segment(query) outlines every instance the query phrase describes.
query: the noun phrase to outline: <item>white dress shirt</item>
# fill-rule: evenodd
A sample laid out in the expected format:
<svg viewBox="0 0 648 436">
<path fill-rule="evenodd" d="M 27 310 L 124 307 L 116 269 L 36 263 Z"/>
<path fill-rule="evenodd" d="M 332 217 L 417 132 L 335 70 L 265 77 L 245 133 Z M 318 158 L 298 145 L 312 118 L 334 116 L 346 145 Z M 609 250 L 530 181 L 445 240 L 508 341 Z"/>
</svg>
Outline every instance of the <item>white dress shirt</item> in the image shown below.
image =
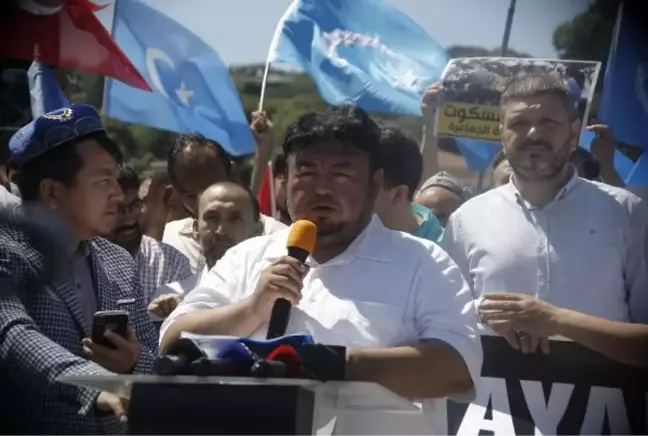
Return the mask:
<svg viewBox="0 0 648 436">
<path fill-rule="evenodd" d="M 167 223 L 164 230 L 162 242 L 172 246 L 178 250 L 188 258 L 190 263 L 192 273 L 196 273 L 202 270 L 205 265 L 205 261 L 200 244 L 194 237 L 193 228 L 193 218 L 184 218 L 186 219 L 177 220 Z M 284 224 L 269 216 L 262 215 L 260 217 L 263 227 L 263 235 L 268 235 L 287 228 Z"/>
<path fill-rule="evenodd" d="M 468 287 L 457 267 L 443 250 L 434 243 L 385 228 L 376 216 L 344 253 L 321 265 L 310 258 L 306 261 L 311 268 L 304 280 L 302 301 L 292 311 L 287 333 L 310 333 L 318 343 L 355 347 L 391 347 L 418 343 L 422 339 L 439 339 L 451 345 L 462 355 L 474 381 L 478 380 L 482 363 L 481 347 L 476 330 L 477 319 Z M 287 230 L 268 236 L 262 236 L 245 241 L 229 250 L 208 274 L 203 276 L 198 287 L 190 292 L 161 328 L 161 337 L 171 324 L 181 316 L 199 309 L 220 307 L 250 297 L 253 293 L 263 270 L 286 253 Z M 422 414 L 348 410 L 337 411 L 336 434 L 441 434 L 448 431 L 444 398 L 415 403 L 422 408 Z M 252 337 L 265 338 L 267 326 L 263 325 Z"/>
<path fill-rule="evenodd" d="M 644 203 L 627 190 L 579 178 L 574 176 L 552 202 L 542 208 L 536 208 L 524 201 L 512 182 L 473 198 L 459 208 L 449 219 L 442 245 L 459 266 L 472 288 L 476 300 L 488 292 L 510 292 L 530 294 L 559 306 L 595 316 L 621 321 L 648 322 L 647 239 L 648 212 Z"/>
</svg>

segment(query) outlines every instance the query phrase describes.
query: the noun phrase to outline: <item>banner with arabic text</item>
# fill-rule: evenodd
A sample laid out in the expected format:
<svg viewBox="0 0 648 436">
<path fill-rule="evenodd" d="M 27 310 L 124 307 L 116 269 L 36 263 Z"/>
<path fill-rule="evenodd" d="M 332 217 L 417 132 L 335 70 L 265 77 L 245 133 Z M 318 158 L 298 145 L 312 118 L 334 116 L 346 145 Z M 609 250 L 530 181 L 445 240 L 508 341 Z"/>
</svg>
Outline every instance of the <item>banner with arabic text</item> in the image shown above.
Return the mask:
<svg viewBox="0 0 648 436">
<path fill-rule="evenodd" d="M 461 137 L 494 141 L 500 141 L 499 121 L 500 113 L 499 105 L 501 94 L 512 79 L 525 75 L 537 73 L 548 73 L 559 74 L 567 79 L 572 92 L 575 104 L 582 119 L 587 120 L 593 95 L 600 69 L 600 62 L 563 60 L 551 60 L 520 58 L 484 58 L 453 58 L 446 67 L 442 75 L 445 100 L 438 113 L 437 134 L 441 136 Z"/>
</svg>

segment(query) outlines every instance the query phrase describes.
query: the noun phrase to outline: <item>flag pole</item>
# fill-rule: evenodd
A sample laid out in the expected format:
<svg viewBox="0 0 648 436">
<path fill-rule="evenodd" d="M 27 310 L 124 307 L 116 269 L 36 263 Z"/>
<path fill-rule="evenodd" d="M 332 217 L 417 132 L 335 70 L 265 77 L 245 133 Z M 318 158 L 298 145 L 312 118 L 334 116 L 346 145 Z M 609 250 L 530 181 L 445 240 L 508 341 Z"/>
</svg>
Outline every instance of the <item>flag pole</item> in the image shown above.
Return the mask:
<svg viewBox="0 0 648 436">
<path fill-rule="evenodd" d="M 506 57 L 508 49 L 509 42 L 512 25 L 515 12 L 516 4 L 516 0 L 511 0 L 508 10 L 506 23 L 503 38 L 502 40 L 500 56 L 502 57 Z"/>
<path fill-rule="evenodd" d="M 517 0 L 510 0 L 504 32 L 501 45 L 500 53 L 500 57 L 507 57 L 508 48 L 513 21 L 516 5 Z M 485 176 L 485 171 L 483 170 L 478 173 L 477 188 L 480 192 L 483 188 Z"/>
<path fill-rule="evenodd" d="M 103 76 L 104 80 L 101 105 L 101 113 L 106 114 L 108 109 L 107 104 L 108 87 L 110 78 Z M 115 0 L 113 4 L 113 18 L 111 24 L 110 37 L 114 38 L 115 29 L 116 21 L 115 17 L 117 16 L 117 10 L 118 4 L 120 0 Z"/>
<path fill-rule="evenodd" d="M 273 35 L 266 60 L 264 73 L 261 86 L 261 91 L 258 110 L 262 112 L 264 103 L 267 80 L 271 64 L 274 59 L 275 51 L 282 33 L 284 24 L 287 19 L 299 4 L 299 0 L 294 0 L 288 7 L 280 19 Z"/>
</svg>

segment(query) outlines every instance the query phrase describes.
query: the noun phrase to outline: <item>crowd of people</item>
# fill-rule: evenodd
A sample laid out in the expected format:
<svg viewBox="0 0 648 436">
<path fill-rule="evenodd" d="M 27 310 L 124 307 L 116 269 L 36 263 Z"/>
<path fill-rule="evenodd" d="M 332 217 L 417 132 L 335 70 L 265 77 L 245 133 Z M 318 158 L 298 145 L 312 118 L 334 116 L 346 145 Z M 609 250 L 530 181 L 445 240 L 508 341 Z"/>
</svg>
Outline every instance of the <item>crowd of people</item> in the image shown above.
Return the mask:
<svg viewBox="0 0 648 436">
<path fill-rule="evenodd" d="M 243 180 L 221 145 L 198 134 L 180 134 L 169 152 L 167 171 L 144 181 L 124 161 L 119 146 L 107 135 L 98 112 L 92 107 L 76 103 L 39 117 L 17 132 L 9 143 L 10 159 L 3 171 L 0 199 L 7 217 L 0 228 L 0 372 L 6 403 L 1 413 L 4 430 L 17 434 L 112 434 L 126 431 L 128 402 L 112 394 L 62 383 L 60 377 L 142 373 L 151 373 L 155 357 L 175 343 L 183 332 L 264 338 L 274 302 L 283 297 L 294 305 L 286 333 L 311 333 L 317 342 L 347 347 L 346 378 L 378 383 L 421 406 L 422 414 L 338 410 L 337 434 L 444 434 L 444 399 L 472 400 L 479 386 L 482 358 L 480 335 L 500 335 L 521 353 L 551 353 L 549 338 L 559 335 L 626 364 L 648 366 L 648 211 L 644 202 L 623 187 L 613 165 L 614 137 L 607 125 L 588 126 L 598 134 L 590 154 L 577 147 L 582 126 L 567 82 L 554 74 L 523 76 L 509 85 L 501 98 L 502 148 L 492 163 L 492 189 L 476 194 L 448 173 L 438 171 L 436 137 L 431 133 L 444 90 L 438 83 L 428 88 L 421 102 L 425 131 L 420 145 L 397 127 L 377 124 L 364 110 L 352 104 L 304 114 L 288 128 L 272 165 L 276 214 L 262 215 L 256 193 L 274 148 L 272 123 L 263 112 L 254 113 L 251 127 L 258 143 L 251 180 Z M 305 218 L 317 224 L 317 246 L 304 265 L 287 255 L 286 242 L 291 222 Z M 130 316 L 126 338 L 107 330 L 108 348 L 90 337 L 95 312 L 124 309 Z M 39 224 L 61 248 L 53 254 L 38 245 L 26 223 Z"/>
</svg>

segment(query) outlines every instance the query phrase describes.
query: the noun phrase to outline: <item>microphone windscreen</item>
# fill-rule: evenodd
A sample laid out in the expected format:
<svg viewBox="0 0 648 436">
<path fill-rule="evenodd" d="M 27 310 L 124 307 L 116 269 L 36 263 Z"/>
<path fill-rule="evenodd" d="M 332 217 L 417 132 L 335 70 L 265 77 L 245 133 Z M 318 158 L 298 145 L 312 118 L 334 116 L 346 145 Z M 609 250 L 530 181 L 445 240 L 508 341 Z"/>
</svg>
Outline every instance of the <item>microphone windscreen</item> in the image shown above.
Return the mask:
<svg viewBox="0 0 648 436">
<path fill-rule="evenodd" d="M 317 228 L 315 224 L 308 220 L 297 220 L 291 227 L 287 242 L 287 247 L 298 248 L 310 254 L 314 252 L 317 238 Z"/>
<path fill-rule="evenodd" d="M 301 360 L 295 348 L 287 344 L 281 344 L 267 356 L 267 360 L 283 362 L 286 367 L 286 376 L 292 378 L 300 377 L 301 372 Z"/>
<path fill-rule="evenodd" d="M 247 362 L 254 363 L 255 359 L 254 355 L 248 347 L 238 341 L 232 341 L 219 350 L 216 358 L 229 359 L 239 362 Z"/>
</svg>

